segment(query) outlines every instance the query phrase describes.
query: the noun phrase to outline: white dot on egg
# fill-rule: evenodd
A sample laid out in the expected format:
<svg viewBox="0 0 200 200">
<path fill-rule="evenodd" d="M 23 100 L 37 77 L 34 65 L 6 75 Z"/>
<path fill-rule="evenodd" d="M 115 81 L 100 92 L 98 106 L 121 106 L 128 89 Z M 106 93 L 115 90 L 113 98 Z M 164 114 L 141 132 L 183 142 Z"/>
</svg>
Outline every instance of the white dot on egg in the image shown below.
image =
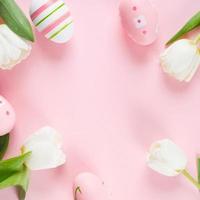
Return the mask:
<svg viewBox="0 0 200 200">
<path fill-rule="evenodd" d="M 143 28 L 147 25 L 147 21 L 144 15 L 140 15 L 134 18 L 134 24 L 137 29 L 139 29 Z"/>
</svg>

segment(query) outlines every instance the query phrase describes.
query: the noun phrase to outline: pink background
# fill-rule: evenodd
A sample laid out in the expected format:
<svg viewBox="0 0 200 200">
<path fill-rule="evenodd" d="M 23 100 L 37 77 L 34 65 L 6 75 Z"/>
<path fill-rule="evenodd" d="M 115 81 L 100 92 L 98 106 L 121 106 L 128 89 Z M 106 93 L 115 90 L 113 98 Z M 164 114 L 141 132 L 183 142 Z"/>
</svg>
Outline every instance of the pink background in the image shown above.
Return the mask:
<svg viewBox="0 0 200 200">
<path fill-rule="evenodd" d="M 20 147 L 27 136 L 42 126 L 47 125 L 53 126 L 63 134 L 64 149 L 68 157 L 66 165 L 54 170 L 36 172 L 32 173 L 31 183 L 27 196 L 27 200 L 67 200 L 72 200 L 72 185 L 74 178 L 79 172 L 86 171 L 94 172 L 104 181 L 112 200 L 133 199 L 170 200 L 194 200 L 200 198 L 200 193 L 182 177 L 170 178 L 162 176 L 150 170 L 145 163 L 146 152 L 153 141 L 159 139 L 169 137 L 184 149 L 189 159 L 188 167 L 195 175 L 195 157 L 200 150 L 200 70 L 190 84 L 181 84 L 167 77 L 160 69 L 158 59 L 166 41 L 192 15 L 200 8 L 200 0 L 153 0 L 159 12 L 160 27 L 159 38 L 156 43 L 148 47 L 141 47 L 134 44 L 126 37 L 121 28 L 118 13 L 118 0 L 68 0 L 75 19 L 76 31 L 72 41 L 66 45 L 57 45 L 49 42 L 37 33 L 37 41 L 33 46 L 32 54 L 28 59 L 13 70 L 8 72 L 0 71 L 0 91 L 13 105 L 17 114 L 17 122 L 11 138 L 8 156 L 17 155 Z M 17 199 L 14 189 L 0 190 L 0 199 L 13 200 Z M 31 1 L 23 1 L 26 12 Z"/>
</svg>

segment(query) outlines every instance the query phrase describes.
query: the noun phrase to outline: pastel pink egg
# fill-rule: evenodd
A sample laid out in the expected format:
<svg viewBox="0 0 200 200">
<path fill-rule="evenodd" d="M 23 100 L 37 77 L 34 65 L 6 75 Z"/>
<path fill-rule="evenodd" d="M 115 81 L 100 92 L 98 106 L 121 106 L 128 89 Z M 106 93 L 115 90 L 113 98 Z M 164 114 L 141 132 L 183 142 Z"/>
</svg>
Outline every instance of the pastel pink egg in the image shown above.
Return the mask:
<svg viewBox="0 0 200 200">
<path fill-rule="evenodd" d="M 4 97 L 0 96 L 0 135 L 3 135 L 8 133 L 13 129 L 15 122 L 15 113 L 11 105 L 10 104 Z"/>
<path fill-rule="evenodd" d="M 137 43 L 141 45 L 148 45 L 152 43 L 156 40 L 158 33 L 158 17 L 157 12 L 155 8 L 151 3 L 150 1 L 146 0 L 122 0 L 119 7 L 120 15 L 123 27 L 131 39 Z"/>
<path fill-rule="evenodd" d="M 78 175 L 75 179 L 74 186 L 74 190 L 75 200 L 107 200 L 109 199 L 108 194 L 104 186 L 104 183 L 95 175 L 94 174 L 85 172 Z"/>
</svg>

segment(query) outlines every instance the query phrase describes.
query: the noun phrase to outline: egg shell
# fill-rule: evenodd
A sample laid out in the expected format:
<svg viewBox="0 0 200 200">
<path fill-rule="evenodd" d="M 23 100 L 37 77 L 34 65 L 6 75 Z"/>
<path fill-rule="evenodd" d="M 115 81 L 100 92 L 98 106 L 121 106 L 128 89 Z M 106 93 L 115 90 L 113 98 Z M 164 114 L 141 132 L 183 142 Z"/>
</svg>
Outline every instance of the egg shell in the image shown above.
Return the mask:
<svg viewBox="0 0 200 200">
<path fill-rule="evenodd" d="M 104 186 L 104 183 L 95 175 L 91 173 L 86 172 L 78 175 L 75 179 L 74 184 L 74 189 L 73 187 L 75 198 L 77 200 L 109 200 L 108 194 Z"/>
<path fill-rule="evenodd" d="M 15 113 L 11 105 L 10 104 L 4 97 L 0 96 L 0 136 L 8 133 L 13 129 L 15 122 Z"/>
<path fill-rule="evenodd" d="M 149 0 L 121 0 L 119 8 L 120 15 L 122 24 L 125 30 L 131 39 L 137 43 L 141 45 L 148 45 L 154 42 L 156 39 L 158 35 L 158 16 L 157 12 L 155 8 Z"/>
<path fill-rule="evenodd" d="M 30 16 L 37 30 L 43 34 L 46 38 L 54 42 L 59 43 L 65 43 L 69 41 L 73 35 L 74 25 L 74 24 L 68 5 L 62 0 L 32 0 L 32 2 L 30 8 Z"/>
</svg>

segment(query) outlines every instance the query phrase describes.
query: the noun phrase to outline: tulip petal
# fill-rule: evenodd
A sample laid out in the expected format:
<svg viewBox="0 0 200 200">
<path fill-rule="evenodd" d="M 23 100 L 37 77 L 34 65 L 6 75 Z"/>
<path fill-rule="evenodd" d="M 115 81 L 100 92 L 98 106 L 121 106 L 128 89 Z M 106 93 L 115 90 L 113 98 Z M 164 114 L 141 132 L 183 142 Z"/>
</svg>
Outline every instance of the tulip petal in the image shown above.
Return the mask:
<svg viewBox="0 0 200 200">
<path fill-rule="evenodd" d="M 147 163 L 150 168 L 157 172 L 167 176 L 174 176 L 178 175 L 181 171 L 185 169 L 187 163 L 187 159 L 186 157 L 180 148 L 171 141 L 167 139 L 163 139 L 165 140 L 158 141 L 152 144 L 148 155 L 147 158 Z"/>
<path fill-rule="evenodd" d="M 3 36 L 0 34 L 0 44 L 2 51 L 2 63 L 1 61 L 0 66 L 2 66 L 2 67 L 10 62 L 7 52 L 5 49 L 5 47 L 4 47 L 6 42 Z"/>
<path fill-rule="evenodd" d="M 21 52 L 20 49 L 19 49 L 14 46 L 12 46 L 5 38 L 4 43 L 4 48 L 8 56 L 11 61 L 14 60 L 18 60 L 20 56 Z"/>
<path fill-rule="evenodd" d="M 196 72 L 200 64 L 200 56 L 197 56 L 193 64 L 194 68 L 193 66 L 192 70 L 189 75 L 185 80 L 187 82 L 189 82 L 192 78 Z M 199 55 L 199 50 L 198 53 Z"/>
<path fill-rule="evenodd" d="M 34 145 L 27 145 L 26 148 L 27 149 L 33 152 L 29 160 L 26 164 L 29 169 L 34 170 L 39 170 L 46 169 L 55 168 L 65 163 L 65 156 L 62 152 L 62 151 L 48 143 L 49 142 L 41 142 L 43 143 L 38 143 Z"/>
<path fill-rule="evenodd" d="M 196 49 L 196 55 L 194 55 L 192 60 L 190 64 L 189 66 L 188 64 L 188 69 L 187 69 L 181 73 L 175 74 L 175 76 L 176 76 L 178 80 L 183 81 L 183 80 L 187 82 L 189 82 L 194 75 L 198 68 L 200 63 L 200 58 L 198 49 Z"/>
<path fill-rule="evenodd" d="M 27 167 L 31 169 L 32 170 L 37 170 L 55 168 L 65 163 L 66 159 L 65 155 L 61 149 L 61 141 L 60 136 L 55 129 L 54 129 L 50 127 L 45 127 L 39 130 L 30 137 L 28 139 L 24 145 L 23 147 L 23 151 L 26 152 L 31 151 L 32 153 L 31 157 L 30 158 L 26 163 Z"/>
<path fill-rule="evenodd" d="M 8 26 L 4 24 L 1 24 L 0 27 L 0 68 L 3 69 L 10 69 L 14 66 L 19 63 L 23 60 L 29 56 L 31 50 L 31 46 L 29 42 L 26 41 L 18 36 L 8 28 Z"/>
<path fill-rule="evenodd" d="M 9 42 L 10 43 L 12 44 L 18 48 L 25 50 L 27 50 L 28 51 L 30 47 L 30 45 L 22 39 L 9 29 L 7 25 L 3 24 L 0 27 L 0 32 Z"/>
<path fill-rule="evenodd" d="M 183 152 L 178 146 L 171 141 L 167 139 L 164 140 L 163 139 L 161 143 L 160 141 L 160 145 L 162 145 L 161 152 L 162 155 L 171 168 L 176 169 L 178 171 L 184 169 L 186 169 L 185 168 L 187 161 L 187 160 L 184 153 Z"/>
<path fill-rule="evenodd" d="M 200 56 L 199 51 L 197 46 L 193 41 L 185 39 L 181 39 L 174 43 L 166 49 L 164 53 L 160 56 L 161 64 L 163 71 L 167 73 L 171 76 L 175 78 L 180 81 L 184 81 L 188 82 L 193 76 L 197 70 L 200 62 Z"/>
<path fill-rule="evenodd" d="M 147 163 L 149 167 L 155 171 L 156 171 L 161 174 L 167 176 L 174 176 L 178 175 L 178 172 L 174 171 L 172 168 L 166 167 L 168 166 L 164 163 L 159 162 L 157 161 L 153 161 L 150 159 L 151 160 Z"/>
</svg>

